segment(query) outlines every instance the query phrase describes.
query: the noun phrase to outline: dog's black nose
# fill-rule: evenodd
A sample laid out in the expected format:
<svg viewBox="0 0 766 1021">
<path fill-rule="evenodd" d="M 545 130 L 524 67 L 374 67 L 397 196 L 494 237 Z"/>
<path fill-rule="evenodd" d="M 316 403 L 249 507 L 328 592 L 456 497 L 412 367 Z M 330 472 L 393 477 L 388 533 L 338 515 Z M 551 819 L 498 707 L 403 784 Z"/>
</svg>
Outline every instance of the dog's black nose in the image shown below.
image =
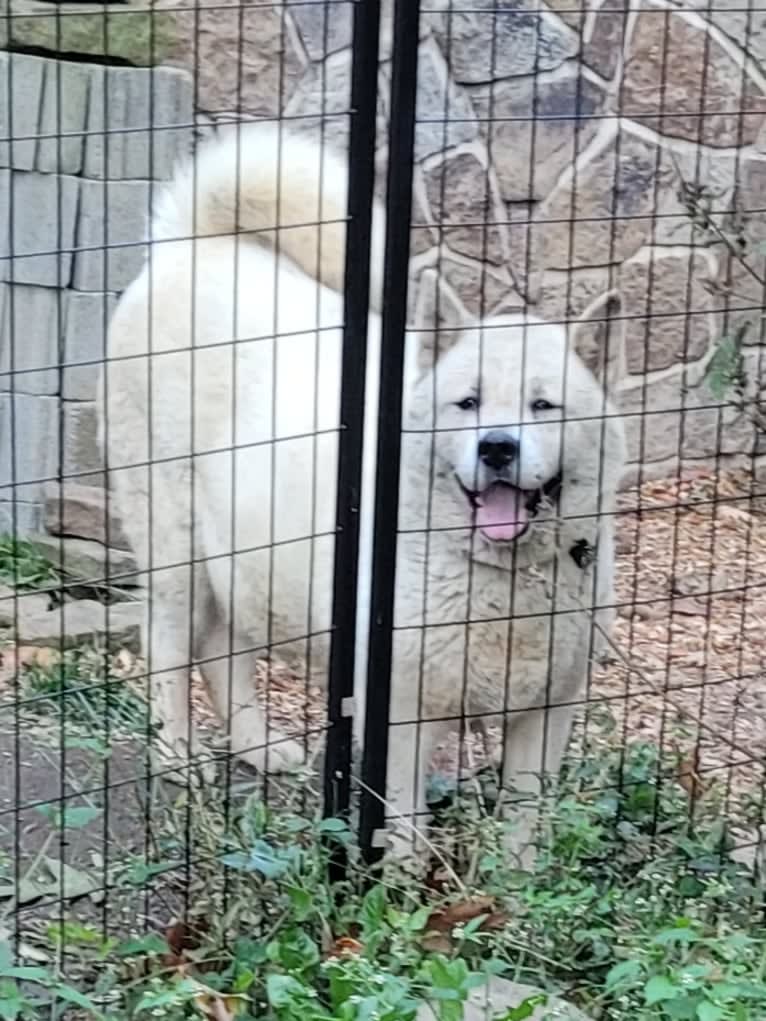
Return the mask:
<svg viewBox="0 0 766 1021">
<path fill-rule="evenodd" d="M 494 470 L 500 470 L 506 467 L 518 456 L 519 446 L 518 441 L 506 432 L 499 430 L 492 430 L 480 440 L 478 450 L 481 461 L 490 468 Z"/>
</svg>

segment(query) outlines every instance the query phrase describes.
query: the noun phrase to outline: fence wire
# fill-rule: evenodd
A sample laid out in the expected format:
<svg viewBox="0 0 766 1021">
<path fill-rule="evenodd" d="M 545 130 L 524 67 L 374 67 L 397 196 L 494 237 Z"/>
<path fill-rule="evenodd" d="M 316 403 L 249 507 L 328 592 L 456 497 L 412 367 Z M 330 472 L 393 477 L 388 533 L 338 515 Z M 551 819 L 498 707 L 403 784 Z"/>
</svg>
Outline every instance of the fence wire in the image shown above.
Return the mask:
<svg viewBox="0 0 766 1021">
<path fill-rule="evenodd" d="M 765 806 L 763 316 L 766 277 L 766 21 L 753 2 L 579 4 L 486 0 L 287 0 L 269 3 L 56 4 L 10 0 L 0 30 L 0 746 L 0 1014 L 5 1017 L 298 1017 L 415 1017 L 419 1000 L 466 1002 L 472 983 L 449 966 L 530 982 L 602 1018 L 757 1019 L 766 1008 L 761 966 Z M 495 1005 L 534 1017 L 534 992 Z"/>
</svg>

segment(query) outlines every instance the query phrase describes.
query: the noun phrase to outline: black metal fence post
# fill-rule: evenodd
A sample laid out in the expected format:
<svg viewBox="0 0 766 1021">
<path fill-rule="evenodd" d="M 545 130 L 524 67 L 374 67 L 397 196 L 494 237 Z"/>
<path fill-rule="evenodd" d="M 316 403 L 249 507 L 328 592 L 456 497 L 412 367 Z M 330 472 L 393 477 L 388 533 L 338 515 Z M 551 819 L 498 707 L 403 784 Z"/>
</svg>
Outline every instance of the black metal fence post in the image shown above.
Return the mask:
<svg viewBox="0 0 766 1021">
<path fill-rule="evenodd" d="M 382 309 L 381 358 L 370 622 L 367 680 L 367 713 L 365 722 L 360 813 L 360 843 L 367 862 L 375 862 L 382 854 L 381 839 L 384 826 L 390 708 L 392 645 L 398 517 L 402 398 L 408 287 L 420 12 L 420 0 L 396 0 L 394 11 L 392 75 L 386 205 L 386 237 Z"/>
<path fill-rule="evenodd" d="M 354 17 L 349 168 L 348 218 L 344 302 L 344 327 L 337 497 L 333 608 L 334 627 L 331 644 L 328 696 L 328 730 L 324 779 L 324 811 L 327 816 L 346 816 L 350 801 L 350 777 L 352 746 L 352 718 L 357 595 L 356 579 L 358 562 L 360 497 L 362 470 L 366 356 L 370 285 L 370 256 L 374 189 L 380 0 L 356 0 L 353 6 Z M 342 869 L 342 860 L 335 858 L 336 871 Z"/>
</svg>

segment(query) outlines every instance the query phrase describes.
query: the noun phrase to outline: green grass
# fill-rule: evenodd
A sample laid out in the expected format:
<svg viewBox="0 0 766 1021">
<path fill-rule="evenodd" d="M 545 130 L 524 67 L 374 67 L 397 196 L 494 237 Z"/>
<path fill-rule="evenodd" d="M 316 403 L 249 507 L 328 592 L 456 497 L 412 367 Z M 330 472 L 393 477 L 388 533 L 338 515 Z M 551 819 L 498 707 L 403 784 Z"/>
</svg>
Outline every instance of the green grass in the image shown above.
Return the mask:
<svg viewBox="0 0 766 1021">
<path fill-rule="evenodd" d="M 305 808 L 305 784 L 291 794 L 280 810 L 268 809 L 255 793 L 234 795 L 228 805 L 214 791 L 179 800 L 157 823 L 153 854 L 113 863 L 113 887 L 188 890 L 189 911 L 182 939 L 163 925 L 108 935 L 74 917 L 59 920 L 45 938 L 66 946 L 67 980 L 89 1002 L 77 1017 L 107 1016 L 113 1021 L 231 1017 L 272 1021 L 411 1021 L 419 1001 L 429 999 L 440 1021 L 458 1021 L 467 992 L 490 975 L 501 975 L 562 995 L 600 1021 L 762 1021 L 766 1014 L 766 928 L 762 892 L 747 869 L 735 862 L 715 791 L 691 810 L 688 797 L 674 779 L 673 764 L 660 761 L 653 746 L 635 743 L 624 753 L 602 751 L 569 765 L 558 794 L 547 807 L 541 852 L 534 873 L 515 871 L 502 850 L 503 824 L 494 815 L 491 802 L 468 794 L 442 813 L 434 838 L 461 879 L 459 888 L 442 866 L 426 882 L 392 866 L 375 879 L 364 872 L 350 831 L 339 820 L 321 821 Z M 351 858 L 348 880 L 333 887 L 327 880 L 328 849 L 340 841 Z M 455 921 L 448 930 L 429 935 L 436 908 L 451 909 Z M 63 979 L 49 970 L 39 995 L 50 1000 L 59 995 L 52 984 Z M 481 895 L 484 914 L 454 912 Z M 501 1015 L 503 1021 L 522 1021 L 530 1007 Z M 18 980 L 6 978 L 6 995 L 21 995 Z M 188 873 L 183 863 L 189 840 L 196 860 Z M 24 1017 L 4 1005 L 0 990 L 0 1017 Z M 462 829 L 459 846 L 454 838 L 458 818 Z"/>
<path fill-rule="evenodd" d="M 34 543 L 4 534 L 0 534 L 0 582 L 24 590 L 35 590 L 54 586 L 60 583 L 60 575 L 56 568 L 44 555 Z"/>
<path fill-rule="evenodd" d="M 103 734 L 129 734 L 146 735 L 148 725 L 148 705 L 136 689 L 114 673 L 111 656 L 103 650 L 95 647 L 83 647 L 66 651 L 45 665 L 32 664 L 24 666 L 22 674 L 22 697 L 36 716 L 63 717 L 69 730 L 79 727 L 91 736 Z"/>
</svg>

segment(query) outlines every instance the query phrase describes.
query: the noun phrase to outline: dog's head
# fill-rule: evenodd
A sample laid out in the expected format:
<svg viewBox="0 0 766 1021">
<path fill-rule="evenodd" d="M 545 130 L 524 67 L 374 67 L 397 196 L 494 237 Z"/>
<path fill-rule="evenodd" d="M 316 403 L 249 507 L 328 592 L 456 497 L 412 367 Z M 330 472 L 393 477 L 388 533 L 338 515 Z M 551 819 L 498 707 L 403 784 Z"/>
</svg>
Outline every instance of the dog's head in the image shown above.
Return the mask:
<svg viewBox="0 0 766 1021">
<path fill-rule="evenodd" d="M 572 329 L 519 314 L 493 318 L 455 332 L 445 353 L 421 352 L 421 367 L 413 397 L 411 423 L 416 429 L 433 430 L 433 467 L 441 492 L 451 493 L 452 521 L 456 516 L 473 525 L 477 539 L 491 545 L 509 545 L 528 541 L 542 521 L 568 516 L 597 514 L 599 497 L 614 490 L 622 464 L 622 428 L 601 383 L 581 355 L 586 354 L 592 366 L 594 357 L 608 364 L 602 344 L 610 330 L 601 330 L 605 337 L 594 345 L 594 329 Z M 601 315 L 615 312 L 603 301 Z M 424 367 L 430 353 L 432 366 Z"/>
</svg>

